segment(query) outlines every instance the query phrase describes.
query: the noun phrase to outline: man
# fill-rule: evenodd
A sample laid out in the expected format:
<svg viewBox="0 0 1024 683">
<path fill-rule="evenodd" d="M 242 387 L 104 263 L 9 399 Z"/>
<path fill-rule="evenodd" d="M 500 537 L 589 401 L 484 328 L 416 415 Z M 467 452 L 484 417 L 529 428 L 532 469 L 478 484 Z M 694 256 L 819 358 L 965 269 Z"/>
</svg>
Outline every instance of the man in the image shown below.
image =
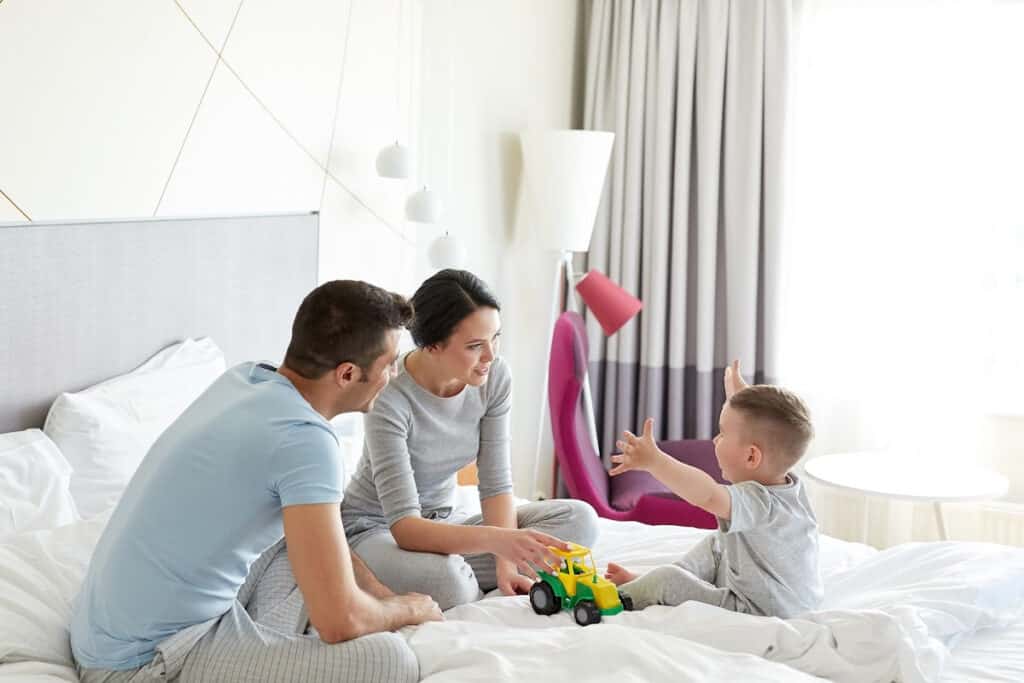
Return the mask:
<svg viewBox="0 0 1024 683">
<path fill-rule="evenodd" d="M 360 281 L 333 281 L 314 289 L 300 305 L 282 368 L 248 362 L 227 371 L 156 440 L 126 490 L 98 544 L 73 612 L 70 641 L 83 681 L 142 681 L 153 679 L 192 681 L 293 680 L 416 681 L 419 674 L 416 659 L 402 637 L 386 631 L 442 617 L 436 603 L 426 595 L 392 595 L 348 548 L 338 510 L 342 497 L 342 466 L 337 440 L 328 420 L 343 412 L 368 411 L 395 371 L 399 330 L 410 321 L 412 309 L 404 298 Z"/>
</svg>

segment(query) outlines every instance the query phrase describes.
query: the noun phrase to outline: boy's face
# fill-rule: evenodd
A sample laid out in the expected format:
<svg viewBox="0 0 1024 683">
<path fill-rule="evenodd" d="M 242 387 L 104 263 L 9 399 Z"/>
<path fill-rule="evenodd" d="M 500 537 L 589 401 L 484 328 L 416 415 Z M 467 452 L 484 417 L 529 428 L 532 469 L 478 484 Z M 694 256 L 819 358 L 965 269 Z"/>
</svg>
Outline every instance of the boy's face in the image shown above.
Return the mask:
<svg viewBox="0 0 1024 683">
<path fill-rule="evenodd" d="M 734 483 L 751 479 L 759 463 L 759 458 L 752 457 L 754 450 L 760 450 L 751 442 L 744 415 L 731 408 L 728 402 L 723 406 L 720 416 L 720 430 L 714 441 L 716 458 L 725 480 Z"/>
</svg>

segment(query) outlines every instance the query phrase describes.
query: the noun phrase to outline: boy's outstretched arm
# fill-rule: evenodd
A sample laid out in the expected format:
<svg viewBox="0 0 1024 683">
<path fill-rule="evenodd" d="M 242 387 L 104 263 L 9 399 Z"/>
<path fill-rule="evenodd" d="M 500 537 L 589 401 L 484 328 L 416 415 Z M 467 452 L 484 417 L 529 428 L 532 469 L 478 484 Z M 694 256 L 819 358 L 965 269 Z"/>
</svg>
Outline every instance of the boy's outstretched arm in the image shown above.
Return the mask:
<svg viewBox="0 0 1024 683">
<path fill-rule="evenodd" d="M 638 437 L 628 431 L 623 432 L 623 440 L 617 441 L 617 446 L 622 450 L 622 454 L 610 456 L 615 465 L 609 473 L 614 476 L 630 470 L 640 470 L 647 471 L 681 498 L 723 519 L 731 519 L 731 498 L 725 485 L 720 484 L 704 471 L 678 461 L 659 449 L 653 438 L 653 419 L 648 417 L 644 424 L 642 436 Z"/>
</svg>

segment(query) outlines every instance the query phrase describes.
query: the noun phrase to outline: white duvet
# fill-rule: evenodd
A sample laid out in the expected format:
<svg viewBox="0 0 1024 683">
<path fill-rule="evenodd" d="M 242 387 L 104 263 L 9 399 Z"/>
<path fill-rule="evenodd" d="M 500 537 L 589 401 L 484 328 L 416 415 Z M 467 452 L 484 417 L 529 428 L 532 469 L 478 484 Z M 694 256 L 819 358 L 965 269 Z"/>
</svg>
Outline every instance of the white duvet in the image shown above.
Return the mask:
<svg viewBox="0 0 1024 683">
<path fill-rule="evenodd" d="M 1024 604 L 1024 550 L 986 544 L 956 543 L 906 544 L 880 553 L 864 546 L 822 538 L 822 572 L 827 596 L 821 610 L 796 619 L 783 620 L 737 614 L 695 603 L 606 617 L 601 624 L 579 628 L 566 613 L 545 617 L 534 615 L 525 597 L 494 596 L 446 612 L 446 621 L 404 630 L 426 681 L 630 681 L 674 680 L 806 681 L 821 678 L 844 681 L 934 681 L 950 673 L 949 649 L 978 630 L 992 647 L 979 653 L 1000 652 L 998 633 L 1017 633 Z M 96 518 L 50 531 L 25 534 L 0 549 L 0 680 L 75 680 L 66 631 L 71 603 L 105 519 Z M 602 537 L 593 550 L 599 566 L 612 559 L 637 571 L 675 559 L 707 532 L 677 527 L 655 527 L 602 520 Z M 1024 680 L 1024 660 L 1018 652 L 1003 648 L 1004 680 Z M 980 656 L 974 671 L 987 670 Z"/>
<path fill-rule="evenodd" d="M 526 598 L 495 596 L 448 611 L 447 621 L 409 629 L 409 641 L 418 655 L 425 680 L 433 682 L 515 680 L 564 681 L 570 678 L 592 681 L 809 680 L 820 678 L 839 681 L 936 681 L 943 672 L 951 648 L 959 639 L 985 628 L 1004 628 L 1024 616 L 1024 550 L 988 544 L 956 543 L 907 544 L 880 553 L 861 545 L 822 538 L 822 571 L 827 595 L 820 611 L 786 620 L 737 614 L 695 602 L 608 617 L 599 625 L 578 628 L 567 612 L 543 618 L 532 613 Z M 594 551 L 598 565 L 613 560 L 640 571 L 672 560 L 708 532 L 675 527 L 655 527 L 602 520 L 602 536 Z"/>
</svg>

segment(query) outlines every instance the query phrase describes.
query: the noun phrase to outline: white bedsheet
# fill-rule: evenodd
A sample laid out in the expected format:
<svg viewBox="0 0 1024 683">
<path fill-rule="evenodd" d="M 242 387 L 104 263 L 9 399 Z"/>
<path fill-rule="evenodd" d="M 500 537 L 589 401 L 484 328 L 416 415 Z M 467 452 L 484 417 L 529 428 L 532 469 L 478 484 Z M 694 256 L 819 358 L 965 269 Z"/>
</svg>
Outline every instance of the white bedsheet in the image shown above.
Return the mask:
<svg viewBox="0 0 1024 683">
<path fill-rule="evenodd" d="M 822 572 L 827 593 L 823 610 L 800 619 L 781 620 L 740 615 L 697 604 L 653 608 L 606 618 L 602 624 L 580 628 L 565 613 L 543 618 L 532 613 L 526 597 L 492 596 L 447 612 L 447 621 L 403 630 L 420 661 L 426 681 L 587 681 L 672 680 L 808 681 L 818 676 L 837 680 L 1024 681 L 1024 550 L 991 545 L 958 543 L 908 544 L 883 552 L 825 537 L 822 541 Z M 76 681 L 67 645 L 66 624 L 72 602 L 103 521 L 89 520 L 58 529 L 24 536 L 18 544 L 0 546 L 0 661 L 25 660 L 0 665 L 0 681 Z M 678 527 L 655 527 L 602 520 L 602 537 L 593 550 L 599 566 L 612 559 L 640 571 L 675 559 L 706 532 Z"/>
<path fill-rule="evenodd" d="M 976 635 L 962 640 L 954 649 L 940 680 L 944 683 L 962 683 L 966 682 L 987 683 L 1001 682 L 1008 683 L 1021 683 L 1024 679 L 1024 619 L 1006 628 L 999 628 L 981 631 Z"/>
<path fill-rule="evenodd" d="M 494 596 L 447 612 L 448 622 L 409 629 L 409 639 L 420 660 L 427 681 L 472 680 L 518 680 L 563 681 L 573 676 L 592 681 L 652 680 L 702 680 L 709 648 L 734 654 L 719 660 L 724 669 L 713 677 L 726 680 L 807 680 L 813 676 L 840 681 L 937 681 L 946 672 L 1001 670 L 964 663 L 947 667 L 948 646 L 983 628 L 1003 630 L 1020 617 L 1024 595 L 1024 550 L 991 545 L 959 543 L 909 544 L 880 553 L 865 546 L 822 538 L 822 571 L 827 597 L 822 609 L 798 619 L 783 620 L 737 614 L 695 603 L 616 615 L 595 626 L 577 628 L 567 612 L 543 618 L 533 614 L 526 598 Z M 708 532 L 674 527 L 655 527 L 602 520 L 602 538 L 593 551 L 599 566 L 612 559 L 640 571 L 672 560 Z M 1010 653 L 1005 671 L 1016 671 L 1017 680 L 1024 680 L 1023 656 Z M 970 640 L 958 650 L 969 656 Z"/>
</svg>

